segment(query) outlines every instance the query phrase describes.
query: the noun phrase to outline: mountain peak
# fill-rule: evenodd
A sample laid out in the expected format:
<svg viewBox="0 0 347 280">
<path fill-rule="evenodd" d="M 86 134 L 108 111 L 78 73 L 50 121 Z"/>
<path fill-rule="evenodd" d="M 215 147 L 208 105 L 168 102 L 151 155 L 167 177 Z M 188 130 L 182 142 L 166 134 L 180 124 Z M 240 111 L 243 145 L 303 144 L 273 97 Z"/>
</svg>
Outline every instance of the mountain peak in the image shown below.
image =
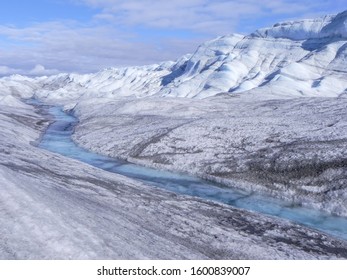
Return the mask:
<svg viewBox="0 0 347 280">
<path fill-rule="evenodd" d="M 314 19 L 308 19 L 278 23 L 269 28 L 262 28 L 258 30 L 251 34 L 252 37 L 271 38 L 281 38 L 293 40 L 306 40 L 311 39 L 334 38 L 340 38 L 347 39 L 347 10 L 336 15 L 329 15 L 322 17 Z"/>
</svg>

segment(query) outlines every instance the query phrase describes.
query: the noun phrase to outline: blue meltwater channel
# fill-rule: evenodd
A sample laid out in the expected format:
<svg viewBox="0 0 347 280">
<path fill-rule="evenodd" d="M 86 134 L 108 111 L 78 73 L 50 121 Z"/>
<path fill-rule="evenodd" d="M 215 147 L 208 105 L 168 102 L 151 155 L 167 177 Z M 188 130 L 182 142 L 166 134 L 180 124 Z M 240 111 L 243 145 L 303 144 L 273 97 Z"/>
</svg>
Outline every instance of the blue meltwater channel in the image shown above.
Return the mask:
<svg viewBox="0 0 347 280">
<path fill-rule="evenodd" d="M 47 107 L 50 114 L 54 117 L 54 121 L 48 128 L 42 137 L 39 147 L 86 163 L 98 168 L 111 172 L 121 174 L 176 193 L 202 198 L 208 200 L 216 201 L 239 208 L 255 211 L 264 214 L 280 217 L 333 235 L 347 240 L 347 219 L 342 217 L 333 216 L 317 210 L 296 206 L 278 199 L 270 198 L 263 195 L 238 190 L 226 187 L 191 176 L 173 173 L 140 166 L 91 152 L 78 146 L 73 142 L 71 137 L 74 131 L 74 127 L 78 123 L 78 119 L 72 115 L 63 111 L 61 107 Z"/>
</svg>

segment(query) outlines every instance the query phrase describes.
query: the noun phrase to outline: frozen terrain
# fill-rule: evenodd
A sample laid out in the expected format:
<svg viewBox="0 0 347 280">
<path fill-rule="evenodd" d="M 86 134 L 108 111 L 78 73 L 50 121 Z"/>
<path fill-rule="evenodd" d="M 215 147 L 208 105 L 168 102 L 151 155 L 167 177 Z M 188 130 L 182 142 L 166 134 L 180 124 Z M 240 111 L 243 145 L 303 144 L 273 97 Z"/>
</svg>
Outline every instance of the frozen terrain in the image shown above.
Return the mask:
<svg viewBox="0 0 347 280">
<path fill-rule="evenodd" d="M 274 199 L 267 194 L 262 196 L 259 192 L 252 192 L 250 189 L 242 190 L 235 188 L 230 188 L 191 176 L 155 169 L 134 164 L 117 158 L 104 156 L 82 148 L 71 139 L 79 120 L 74 116 L 64 111 L 59 107 L 54 106 L 49 108 L 49 113 L 53 116 L 55 121 L 48 128 L 43 135 L 38 146 L 39 147 L 86 163 L 98 168 L 111 172 L 123 175 L 156 187 L 171 191 L 177 194 L 193 196 L 207 200 L 220 202 L 235 207 L 248 210 L 255 211 L 259 213 L 283 218 L 327 233 L 343 239 L 347 240 L 347 218 L 330 215 L 322 211 L 316 210 L 301 206 L 296 203 L 291 203 L 282 199 Z M 36 99 L 33 103 L 37 104 Z"/>
<path fill-rule="evenodd" d="M 347 216 L 347 68 L 347 11 L 339 14 L 316 19 L 279 23 L 270 28 L 260 29 L 247 36 L 235 34 L 221 37 L 201 45 L 194 54 L 184 56 L 174 62 L 164 62 L 156 65 L 107 69 L 94 74 L 61 74 L 49 77 L 30 78 L 17 75 L 0 79 L 0 184 L 2 189 L 0 208 L 0 258 L 8 259 L 53 258 L 225 258 L 276 259 L 347 258 L 347 243 L 292 223 L 215 203 L 173 194 L 122 176 L 109 173 L 74 160 L 35 147 L 42 131 L 47 127 L 49 118 L 43 111 L 34 113 L 34 108 L 21 102 L 20 98 L 35 97 L 52 104 L 62 104 L 80 119 L 72 139 L 81 146 L 100 154 L 123 159 L 143 165 L 192 174 L 244 190 L 261 192 L 294 203 L 316 208 L 336 215 Z"/>
<path fill-rule="evenodd" d="M 30 143 L 38 138 L 40 132 L 47 124 L 47 120 L 36 114 L 28 105 L 20 109 L 1 105 L 0 114 L 1 137 L 0 178 L 1 187 L 0 220 L 0 259 L 136 259 L 140 258 L 183 259 L 187 258 L 238 259 L 280 259 L 347 258 L 347 243 L 282 220 L 262 216 L 214 203 L 177 195 L 151 187 L 119 175 L 112 174 L 71 159 L 34 147 Z"/>
<path fill-rule="evenodd" d="M 74 140 L 82 146 L 95 152 L 121 158 L 144 165 L 194 174 L 238 188 L 266 192 L 291 202 L 305 205 L 347 217 L 347 139 L 346 98 L 311 98 L 284 100 L 258 101 L 246 100 L 236 97 L 227 98 L 223 96 L 201 100 L 152 98 L 148 99 L 93 100 L 80 103 L 75 110 L 80 117 L 80 122 L 75 131 Z"/>
</svg>

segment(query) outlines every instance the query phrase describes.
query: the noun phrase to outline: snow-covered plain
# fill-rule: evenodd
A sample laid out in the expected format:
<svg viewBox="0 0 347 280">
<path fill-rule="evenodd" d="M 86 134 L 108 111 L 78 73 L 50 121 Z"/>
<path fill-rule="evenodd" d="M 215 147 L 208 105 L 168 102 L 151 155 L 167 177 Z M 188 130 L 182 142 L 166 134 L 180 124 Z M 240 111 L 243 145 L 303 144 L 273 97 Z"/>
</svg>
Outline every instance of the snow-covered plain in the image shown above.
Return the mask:
<svg viewBox="0 0 347 280">
<path fill-rule="evenodd" d="M 155 65 L 102 70 L 98 73 L 85 75 L 70 74 L 33 78 L 16 75 L 0 79 L 0 144 L 1 225 L 0 258 L 259 258 L 347 258 L 346 243 L 291 223 L 214 203 L 177 195 L 154 188 L 125 177 L 108 173 L 71 159 L 36 148 L 29 143 L 36 143 L 50 117 L 34 113 L 34 108 L 21 102 L 19 98 L 29 98 L 33 96 L 52 104 L 62 104 L 76 114 L 80 120 L 73 138 L 78 144 L 98 153 L 124 159 L 144 165 L 193 174 L 231 186 L 260 192 L 343 216 L 347 216 L 347 139 L 346 135 L 347 51 L 347 11 L 334 16 L 276 24 L 272 27 L 258 30 L 248 36 L 228 35 L 202 44 L 194 54 L 184 56 L 175 62 L 165 62 Z"/>
</svg>

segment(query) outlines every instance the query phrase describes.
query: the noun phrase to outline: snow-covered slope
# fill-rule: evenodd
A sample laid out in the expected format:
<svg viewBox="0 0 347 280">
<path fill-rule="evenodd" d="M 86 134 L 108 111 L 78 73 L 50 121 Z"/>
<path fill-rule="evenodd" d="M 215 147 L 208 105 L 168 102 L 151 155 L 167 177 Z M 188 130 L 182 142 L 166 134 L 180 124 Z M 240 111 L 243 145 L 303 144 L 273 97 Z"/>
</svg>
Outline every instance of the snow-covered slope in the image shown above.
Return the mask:
<svg viewBox="0 0 347 280">
<path fill-rule="evenodd" d="M 140 97 L 156 95 L 161 96 L 203 98 L 226 92 L 233 93 L 250 92 L 261 93 L 262 96 L 281 97 L 306 96 L 335 97 L 347 92 L 347 71 L 346 67 L 347 53 L 347 11 L 338 14 L 310 20 L 293 21 L 275 24 L 273 27 L 260 29 L 247 36 L 234 34 L 217 38 L 201 45 L 193 55 L 187 55 L 182 57 L 175 62 L 166 62 L 154 65 L 135 67 L 106 69 L 95 74 L 82 75 L 74 74 L 60 74 L 55 76 L 32 79 L 18 76 L 0 79 L 0 85 L 2 93 L 12 93 L 26 95 L 35 93 L 39 96 L 57 99 L 74 99 L 83 97 L 135 96 Z"/>
<path fill-rule="evenodd" d="M 309 96 L 337 96 L 346 91 L 347 85 L 346 53 L 347 43 L 347 11 L 335 16 L 328 16 L 313 20 L 306 20 L 276 24 L 270 28 L 261 29 L 248 36 L 232 35 L 218 38 L 201 45 L 196 52 L 187 63 L 184 73 L 178 77 L 162 91 L 167 95 L 187 97 L 205 97 L 214 95 L 221 92 L 243 92 L 256 88 L 266 94 L 272 93 L 277 96 L 298 96 L 302 95 Z"/>
<path fill-rule="evenodd" d="M 346 19 L 347 15 L 347 10 L 335 16 L 329 15 L 321 18 L 298 21 L 285 22 L 276 24 L 270 28 L 265 28 L 257 30 L 253 35 L 257 37 L 261 37 L 263 38 L 267 37 L 276 38 L 285 38 L 293 40 L 306 40 L 311 39 L 334 38 L 342 38 L 347 39 L 347 23 Z"/>
<path fill-rule="evenodd" d="M 20 97 L 27 98 L 31 97 L 36 90 L 38 90 L 39 86 L 39 82 L 41 79 L 45 79 L 45 77 L 41 78 L 37 78 L 35 79 L 18 75 L 13 75 L 9 77 L 0 78 L 0 99 L 2 95 L 3 96 L 11 95 L 15 97 Z"/>
<path fill-rule="evenodd" d="M 33 108 L 9 108 L 0 105 L 0 184 L 1 188 L 0 203 L 0 260 L 5 259 L 331 259 L 347 257 L 347 243 L 287 221 L 237 209 L 211 202 L 173 194 L 117 174 L 107 172 L 68 158 L 35 147 L 29 144 L 38 138 L 41 130 L 45 128 L 48 121 L 33 112 Z"/>
<path fill-rule="evenodd" d="M 35 93 L 40 97 L 49 97 L 54 99 L 58 98 L 67 99 L 75 99 L 82 96 L 86 98 L 93 97 L 108 97 L 116 95 L 119 96 L 129 96 L 134 95 L 140 97 L 152 95 L 156 93 L 161 86 L 161 78 L 170 73 L 170 65 L 174 64 L 170 62 L 166 62 L 162 64 L 138 67 L 118 68 L 112 68 L 104 70 L 94 74 L 81 75 L 75 74 L 61 74 L 49 77 L 41 82 L 40 90 Z"/>
<path fill-rule="evenodd" d="M 347 217 L 347 117 L 347 99 L 342 97 L 338 98 L 304 98 L 273 100 L 251 100 L 247 98 L 237 98 L 222 96 L 204 99 L 166 98 L 124 98 L 120 99 L 96 98 L 79 102 L 74 111 L 79 117 L 79 123 L 73 136 L 74 141 L 88 150 L 115 158 L 121 158 L 131 162 L 156 168 L 188 173 L 247 191 L 261 192 L 300 205 Z"/>
</svg>

